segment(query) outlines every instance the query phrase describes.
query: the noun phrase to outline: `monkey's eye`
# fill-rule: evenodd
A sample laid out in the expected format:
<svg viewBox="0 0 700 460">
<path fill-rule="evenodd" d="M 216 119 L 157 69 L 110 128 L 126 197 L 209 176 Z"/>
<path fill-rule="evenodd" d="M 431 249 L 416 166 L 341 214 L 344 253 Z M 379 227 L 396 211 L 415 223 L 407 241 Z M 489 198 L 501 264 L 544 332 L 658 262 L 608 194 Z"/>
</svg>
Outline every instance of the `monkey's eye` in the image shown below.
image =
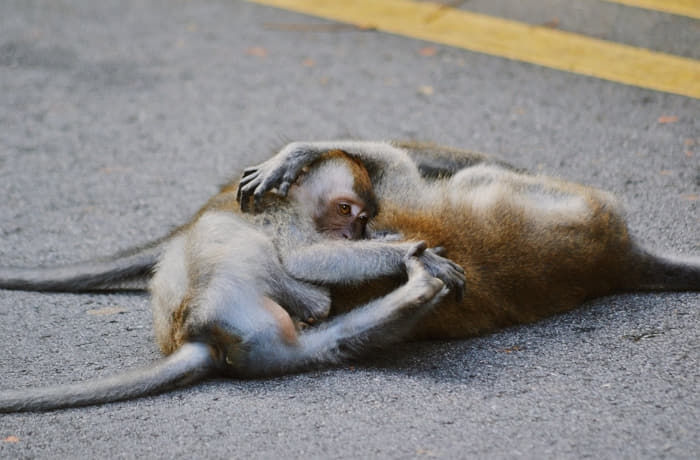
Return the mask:
<svg viewBox="0 0 700 460">
<path fill-rule="evenodd" d="M 344 215 L 345 216 L 350 215 L 352 209 L 350 205 L 346 203 L 339 203 L 337 208 L 340 215 Z"/>
</svg>

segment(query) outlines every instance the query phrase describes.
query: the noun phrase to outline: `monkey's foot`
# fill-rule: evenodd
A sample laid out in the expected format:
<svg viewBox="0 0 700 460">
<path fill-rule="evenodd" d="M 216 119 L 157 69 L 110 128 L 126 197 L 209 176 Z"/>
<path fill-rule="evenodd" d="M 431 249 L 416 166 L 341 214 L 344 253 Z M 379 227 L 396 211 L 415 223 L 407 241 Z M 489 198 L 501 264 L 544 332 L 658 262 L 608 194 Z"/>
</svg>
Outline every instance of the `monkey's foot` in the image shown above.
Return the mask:
<svg viewBox="0 0 700 460">
<path fill-rule="evenodd" d="M 426 269 L 423 263 L 416 256 L 409 256 L 405 262 L 408 276 L 408 281 L 404 287 L 407 289 L 408 302 L 416 305 L 433 304 L 439 301 L 450 291 L 443 281 L 438 278 L 432 276 Z"/>
</svg>

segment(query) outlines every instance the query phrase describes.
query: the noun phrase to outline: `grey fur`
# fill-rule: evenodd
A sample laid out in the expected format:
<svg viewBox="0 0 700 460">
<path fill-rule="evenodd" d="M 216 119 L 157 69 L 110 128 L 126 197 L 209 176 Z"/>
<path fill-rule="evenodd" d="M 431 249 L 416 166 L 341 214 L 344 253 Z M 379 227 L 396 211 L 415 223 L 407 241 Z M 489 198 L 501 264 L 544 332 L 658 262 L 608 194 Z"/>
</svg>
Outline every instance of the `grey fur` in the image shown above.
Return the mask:
<svg viewBox="0 0 700 460">
<path fill-rule="evenodd" d="M 269 375 L 333 363 L 370 349 L 397 341 L 404 336 L 421 316 L 446 295 L 448 288 L 424 268 L 427 263 L 451 285 L 463 287 L 464 279 L 460 268 L 417 243 L 385 241 L 330 241 L 314 229 L 307 204 L 293 200 L 278 203 L 260 215 L 243 215 L 220 210 L 208 210 L 158 245 L 159 260 L 150 284 L 156 340 L 168 356 L 152 367 L 134 370 L 118 376 L 82 383 L 48 388 L 0 392 L 0 412 L 44 410 L 122 400 L 165 390 L 174 386 L 192 382 L 214 373 L 242 377 Z M 292 320 L 282 308 L 299 318 L 324 318 L 331 307 L 327 287 L 387 275 L 406 276 L 409 281 L 391 293 L 317 327 L 296 331 Z M 304 186 L 313 187 L 313 181 L 306 181 Z"/>
</svg>

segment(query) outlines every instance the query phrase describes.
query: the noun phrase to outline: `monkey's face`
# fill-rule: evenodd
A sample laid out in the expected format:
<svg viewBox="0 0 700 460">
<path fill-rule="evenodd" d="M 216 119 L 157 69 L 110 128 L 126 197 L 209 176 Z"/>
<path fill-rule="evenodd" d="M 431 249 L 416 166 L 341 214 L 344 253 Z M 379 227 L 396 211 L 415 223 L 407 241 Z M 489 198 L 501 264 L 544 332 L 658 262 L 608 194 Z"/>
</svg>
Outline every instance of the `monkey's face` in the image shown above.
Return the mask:
<svg viewBox="0 0 700 460">
<path fill-rule="evenodd" d="M 376 214 L 377 205 L 366 170 L 363 176 L 355 163 L 350 161 L 349 157 L 336 152 L 336 156 L 317 163 L 289 189 L 289 197 L 301 207 L 309 212 L 318 231 L 328 237 L 352 240 L 366 238 L 368 221 Z"/>
<path fill-rule="evenodd" d="M 358 197 L 343 196 L 339 196 L 322 203 L 317 207 L 317 211 L 314 216 L 314 221 L 318 231 L 332 238 L 355 240 L 365 238 L 367 226 L 370 216 L 366 210 L 363 202 Z"/>
</svg>

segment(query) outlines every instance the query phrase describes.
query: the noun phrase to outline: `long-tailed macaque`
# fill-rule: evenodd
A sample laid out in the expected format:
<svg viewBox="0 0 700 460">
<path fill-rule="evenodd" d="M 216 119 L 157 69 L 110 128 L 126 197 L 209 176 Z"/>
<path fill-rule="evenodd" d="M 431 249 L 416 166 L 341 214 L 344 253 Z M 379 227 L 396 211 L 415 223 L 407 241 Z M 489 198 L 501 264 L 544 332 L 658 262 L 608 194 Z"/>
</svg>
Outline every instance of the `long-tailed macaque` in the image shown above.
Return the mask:
<svg viewBox="0 0 700 460">
<path fill-rule="evenodd" d="M 274 157 L 244 172 L 239 195 L 243 209 L 249 206 L 251 194 L 258 207 L 260 198 L 274 188 L 283 197 L 303 166 L 328 150 L 341 150 L 362 161 L 369 171 L 381 211 L 371 226 L 374 230 L 398 232 L 403 238 L 425 240 L 428 245 L 444 247 L 447 257 L 464 267 L 468 288 L 464 299 L 446 298 L 414 328 L 411 338 L 460 338 L 480 334 L 513 324 L 530 322 L 552 314 L 573 309 L 587 299 L 614 293 L 635 290 L 700 290 L 700 258 L 679 258 L 652 254 L 631 238 L 618 204 L 611 194 L 597 189 L 545 176 L 528 174 L 504 162 L 479 154 L 427 144 L 339 141 L 289 144 Z M 391 286 L 370 282 L 358 290 L 334 289 L 332 293 L 334 312 L 342 312 L 367 298 L 376 297 Z"/>
<path fill-rule="evenodd" d="M 162 251 L 150 284 L 156 340 L 166 357 L 152 367 L 134 370 L 118 376 L 63 386 L 0 392 L 0 412 L 53 409 L 120 400 L 157 392 L 175 385 L 189 383 L 212 374 L 246 377 L 276 374 L 339 361 L 369 349 L 399 340 L 427 311 L 447 294 L 449 286 L 463 287 L 463 271 L 453 263 L 426 249 L 424 243 L 365 240 L 367 222 L 377 211 L 368 174 L 360 164 L 339 152 L 330 152 L 312 165 L 289 191 L 289 201 L 271 195 L 264 213 L 253 215 L 237 214 L 236 183 L 227 186 L 206 204 L 194 218 L 158 246 Z M 356 283 L 372 277 L 407 276 L 407 281 L 397 289 L 353 311 L 315 327 L 298 328 L 297 319 L 308 321 L 323 319 L 331 306 L 326 287 Z M 432 276 L 427 267 L 444 279 Z M 48 286 L 45 277 L 40 286 Z M 109 278 L 119 278 L 113 271 Z M 128 277 L 137 272 L 127 270 Z"/>
</svg>

